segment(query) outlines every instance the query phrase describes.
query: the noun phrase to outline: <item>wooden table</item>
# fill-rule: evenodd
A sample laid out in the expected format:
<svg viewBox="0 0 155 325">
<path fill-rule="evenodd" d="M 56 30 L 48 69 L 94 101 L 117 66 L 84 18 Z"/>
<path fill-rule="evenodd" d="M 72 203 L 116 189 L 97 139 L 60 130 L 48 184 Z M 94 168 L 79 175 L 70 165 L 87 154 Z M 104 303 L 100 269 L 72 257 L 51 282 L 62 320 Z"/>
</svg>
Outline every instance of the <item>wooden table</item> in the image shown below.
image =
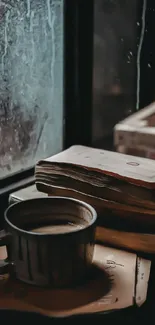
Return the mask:
<svg viewBox="0 0 155 325">
<path fill-rule="evenodd" d="M 78 294 L 76 293 L 77 299 L 72 300 L 73 291 L 68 290 L 65 297 L 60 295 L 60 291 L 58 292 L 39 288 L 22 283 L 16 280 L 9 280 L 7 275 L 3 280 L 0 281 L 0 308 L 14 309 L 28 311 L 34 311 L 49 316 L 53 316 L 53 305 L 55 309 L 54 315 L 58 315 L 57 314 L 58 307 L 62 304 L 63 299 L 63 306 L 65 298 L 65 303 L 66 311 L 68 304 L 70 307 L 77 308 L 80 299 L 82 305 L 86 300 L 89 304 L 92 298 L 90 293 L 92 289 L 85 292 L 80 289 Z M 118 311 L 115 313 L 106 314 L 102 315 L 93 315 L 77 316 L 83 319 L 96 321 L 97 319 L 102 321 L 103 325 L 103 320 L 116 322 L 122 324 L 127 323 L 124 325 L 131 324 L 144 324 L 150 325 L 155 323 L 153 322 L 154 316 L 154 308 L 155 310 L 154 302 L 151 295 L 146 303 L 143 307 L 139 308 L 135 308 L 131 307 L 123 311 Z M 0 247 L 0 257 L 1 259 L 6 257 L 6 251 L 4 247 Z M 99 291 L 99 282 L 97 288 L 96 284 L 98 283 L 94 283 L 93 291 L 97 294 Z"/>
</svg>

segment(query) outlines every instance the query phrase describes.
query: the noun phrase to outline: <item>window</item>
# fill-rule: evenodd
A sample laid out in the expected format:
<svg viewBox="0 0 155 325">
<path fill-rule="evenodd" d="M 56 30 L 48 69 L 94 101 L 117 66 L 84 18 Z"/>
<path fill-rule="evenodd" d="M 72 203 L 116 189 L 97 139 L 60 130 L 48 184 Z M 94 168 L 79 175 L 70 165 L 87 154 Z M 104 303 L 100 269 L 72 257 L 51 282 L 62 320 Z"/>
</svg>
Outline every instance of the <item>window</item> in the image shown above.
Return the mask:
<svg viewBox="0 0 155 325">
<path fill-rule="evenodd" d="M 114 125 L 135 111 L 149 104 L 155 99 L 154 92 L 154 83 L 155 79 L 154 68 L 155 47 L 152 41 L 154 28 L 155 5 L 153 0 L 144 1 L 136 0 L 94 0 L 94 62 L 93 93 L 93 145 L 99 147 L 111 149 L 113 146 L 113 139 L 112 135 Z"/>
<path fill-rule="evenodd" d="M 0 127 L 0 203 L 1 209 L 0 228 L 3 221 L 3 213 L 7 206 L 10 193 L 34 183 L 34 167 L 37 160 L 54 154 L 71 145 L 78 143 L 91 144 L 92 122 L 91 110 L 92 100 L 92 64 L 93 42 L 93 0 L 2 0 L 0 4 Z"/>
<path fill-rule="evenodd" d="M 4 0 L 0 2 L 0 105 L 0 179 L 25 169 L 32 167 L 38 159 L 49 156 L 61 150 L 63 145 L 63 59 L 64 25 L 63 21 L 64 13 L 64 0 L 18 0 L 8 1 Z"/>
<path fill-rule="evenodd" d="M 4 195 L 7 201 L 9 193 L 34 182 L 34 168 L 36 161 L 54 154 L 71 145 L 78 143 L 91 145 L 92 123 L 91 109 L 92 103 L 92 65 L 93 43 L 93 0 L 22 0 L 24 1 L 14 0 L 9 1 L 3 0 L 0 4 L 0 21 L 1 25 L 0 34 L 0 203 L 3 203 Z"/>
</svg>

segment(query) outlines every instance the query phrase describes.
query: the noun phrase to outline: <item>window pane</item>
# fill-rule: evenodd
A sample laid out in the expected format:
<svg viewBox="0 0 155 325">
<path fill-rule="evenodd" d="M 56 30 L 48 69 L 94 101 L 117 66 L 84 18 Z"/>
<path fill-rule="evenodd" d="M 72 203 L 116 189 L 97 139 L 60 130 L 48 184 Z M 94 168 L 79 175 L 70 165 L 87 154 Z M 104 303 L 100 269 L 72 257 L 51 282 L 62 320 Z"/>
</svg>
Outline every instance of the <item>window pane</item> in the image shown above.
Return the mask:
<svg viewBox="0 0 155 325">
<path fill-rule="evenodd" d="M 38 159 L 54 154 L 62 149 L 63 133 L 63 0 L 9 0 L 4 0 L 0 2 L 0 179 L 13 173 L 33 166 Z"/>
<path fill-rule="evenodd" d="M 140 50 L 139 35 L 142 28 L 142 11 L 140 17 L 139 10 L 140 0 L 95 0 L 95 10 L 94 17 L 95 21 L 94 40 L 94 95 L 93 118 L 93 143 L 102 147 L 103 139 L 112 134 L 112 131 L 115 124 L 126 116 L 134 111 L 139 104 L 139 91 L 137 87 L 137 94 L 136 91 L 137 84 L 136 77 L 140 62 L 140 57 L 137 58 L 137 54 Z"/>
</svg>

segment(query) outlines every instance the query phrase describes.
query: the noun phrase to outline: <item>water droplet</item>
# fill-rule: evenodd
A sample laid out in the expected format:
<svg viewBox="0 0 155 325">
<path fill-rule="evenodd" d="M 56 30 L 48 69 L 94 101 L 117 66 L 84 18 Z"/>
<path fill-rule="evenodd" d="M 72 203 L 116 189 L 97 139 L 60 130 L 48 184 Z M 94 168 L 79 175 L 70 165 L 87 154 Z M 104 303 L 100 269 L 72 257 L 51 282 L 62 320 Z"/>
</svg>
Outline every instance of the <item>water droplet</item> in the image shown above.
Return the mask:
<svg viewBox="0 0 155 325">
<path fill-rule="evenodd" d="M 140 26 L 140 24 L 141 23 L 137 22 L 137 26 Z"/>
<path fill-rule="evenodd" d="M 151 64 L 149 62 L 148 64 L 148 68 L 151 68 Z"/>
</svg>

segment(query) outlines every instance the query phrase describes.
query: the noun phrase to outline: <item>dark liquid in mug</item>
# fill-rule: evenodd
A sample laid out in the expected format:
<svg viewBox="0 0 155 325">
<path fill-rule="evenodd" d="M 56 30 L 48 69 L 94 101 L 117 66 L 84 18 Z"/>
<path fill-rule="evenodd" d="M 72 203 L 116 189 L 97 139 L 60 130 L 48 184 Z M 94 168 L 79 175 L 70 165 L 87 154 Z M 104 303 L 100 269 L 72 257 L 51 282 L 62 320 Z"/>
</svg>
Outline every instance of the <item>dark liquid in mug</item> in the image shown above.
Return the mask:
<svg viewBox="0 0 155 325">
<path fill-rule="evenodd" d="M 55 234 L 66 233 L 73 232 L 84 228 L 86 226 L 83 224 L 78 224 L 71 222 L 63 220 L 62 221 L 58 220 L 60 221 L 56 221 L 49 224 L 44 224 L 29 226 L 28 229 L 29 231 L 37 233 Z"/>
</svg>

